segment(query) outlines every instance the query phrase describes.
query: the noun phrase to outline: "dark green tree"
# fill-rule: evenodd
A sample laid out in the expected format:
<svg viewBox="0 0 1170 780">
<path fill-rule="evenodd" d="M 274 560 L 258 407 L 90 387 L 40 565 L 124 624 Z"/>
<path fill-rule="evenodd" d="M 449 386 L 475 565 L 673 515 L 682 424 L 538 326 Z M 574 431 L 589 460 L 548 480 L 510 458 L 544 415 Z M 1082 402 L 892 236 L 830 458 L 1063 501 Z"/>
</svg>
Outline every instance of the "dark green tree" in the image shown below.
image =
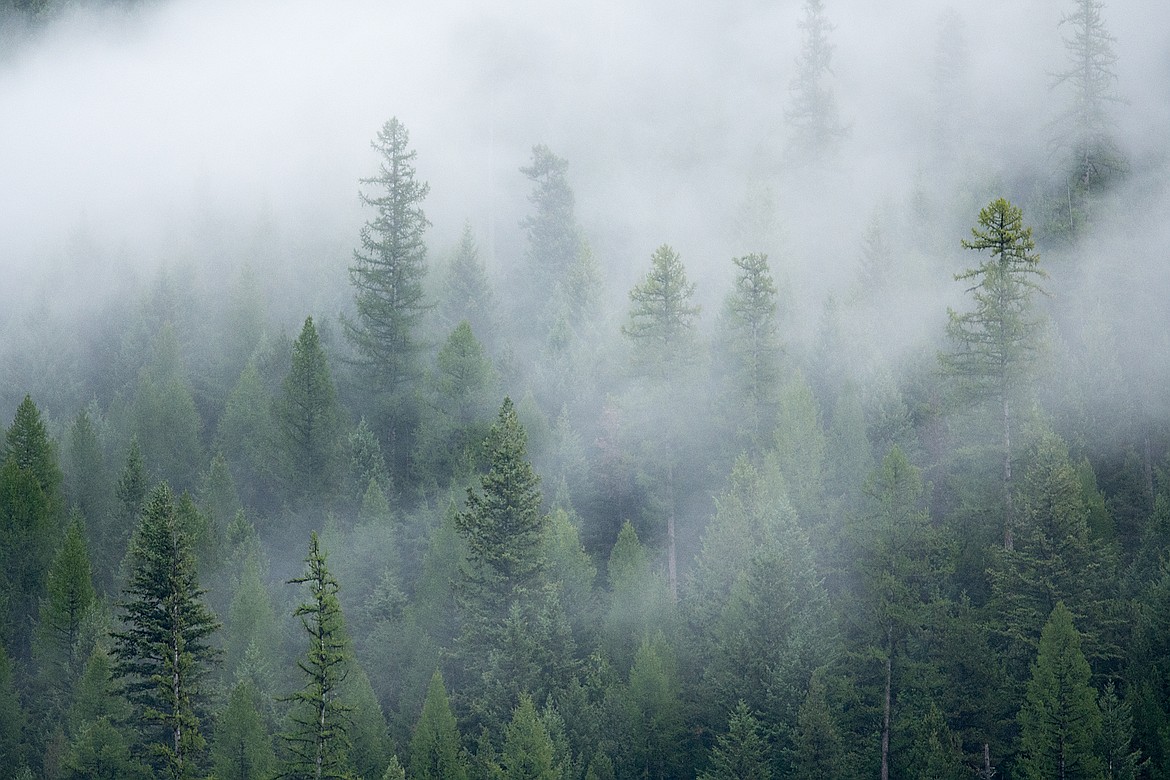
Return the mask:
<svg viewBox="0 0 1170 780">
<path fill-rule="evenodd" d="M 1080 648 L 1080 636 L 1073 623 L 1072 615 L 1062 602 L 1056 605 L 1044 626 L 1024 705 L 1019 715 L 1021 755 L 1019 765 L 1021 776 L 1028 780 L 1099 778 L 1102 768 L 1096 750 L 1101 728 L 1101 717 L 1090 682 L 1091 670 Z"/>
<path fill-rule="evenodd" d="M 460 744 L 461 739 L 448 699 L 441 673 L 436 670 L 430 681 L 419 720 L 415 727 L 410 746 L 409 772 L 411 780 L 467 780 L 467 770 Z"/>
<path fill-rule="evenodd" d="M 13 662 L 4 647 L 0 644 L 0 755 L 4 756 L 14 774 L 23 761 L 22 756 L 26 750 L 24 743 L 27 715 L 21 703 L 14 676 Z"/>
<path fill-rule="evenodd" d="M 767 746 L 758 721 L 744 702 L 740 701 L 730 715 L 728 731 L 719 735 L 711 752 L 709 768 L 699 774 L 699 780 L 771 780 L 774 775 L 769 763 Z"/>
<path fill-rule="evenodd" d="M 131 575 L 120 602 L 122 630 L 110 632 L 114 640 L 114 677 L 120 681 L 120 689 L 135 707 L 135 717 L 147 730 L 144 734 L 157 769 L 171 779 L 195 777 L 205 742 L 200 728 L 204 678 L 218 655 L 209 640 L 219 624 L 201 600 L 205 591 L 200 587 L 191 543 L 181 525 L 170 488 L 162 483 L 149 497 L 131 547 Z"/>
<path fill-rule="evenodd" d="M 682 759 L 682 748 L 686 732 L 683 718 L 678 667 L 674 653 L 663 635 L 659 634 L 642 644 L 636 654 L 623 699 L 628 731 L 622 736 L 627 745 L 627 766 L 618 768 L 618 776 L 641 777 L 650 780 L 665 780 L 680 775 Z"/>
<path fill-rule="evenodd" d="M 91 547 L 94 541 L 106 535 L 111 509 L 112 498 L 110 482 L 101 445 L 95 425 L 88 411 L 84 408 L 75 419 L 69 430 L 67 454 L 67 494 L 71 505 L 76 506 L 86 520 Z"/>
<path fill-rule="evenodd" d="M 680 368 L 695 361 L 695 326 L 700 307 L 690 304 L 696 286 L 687 281 L 686 272 L 677 253 L 665 243 L 652 254 L 650 272 L 629 292 L 631 304 L 627 324 L 622 326 L 622 332 L 631 342 L 634 352 L 634 360 L 637 372 L 654 377 L 674 376 Z"/>
<path fill-rule="evenodd" d="M 4 459 L 15 463 L 18 468 L 28 472 L 34 477 L 39 488 L 49 501 L 51 511 L 56 514 L 62 512 L 64 508 L 60 491 L 63 478 L 58 462 L 55 446 L 38 409 L 30 396 L 26 395 L 18 407 L 12 423 L 5 435 Z"/>
<path fill-rule="evenodd" d="M 71 697 L 73 685 L 82 672 L 84 663 L 88 657 L 88 649 L 80 647 L 83 624 L 95 606 L 96 595 L 92 582 L 82 519 L 76 512 L 67 529 L 62 543 L 47 573 L 46 596 L 41 602 L 34 644 L 34 652 L 46 680 L 60 699 Z"/>
<path fill-rule="evenodd" d="M 304 686 L 286 698 L 293 706 L 289 716 L 290 730 L 281 737 L 290 755 L 281 776 L 296 780 L 345 780 L 349 770 L 347 754 L 350 747 L 348 731 L 352 707 L 341 698 L 341 687 L 348 673 L 348 642 L 338 595 L 339 585 L 328 569 L 325 555 L 315 531 L 311 535 L 305 574 L 288 582 L 308 586 L 309 598 L 294 611 L 309 639 L 309 647 L 305 657 L 296 662 L 305 679 Z"/>
<path fill-rule="evenodd" d="M 857 574 L 844 595 L 848 645 L 856 660 L 857 678 L 871 682 L 875 700 L 880 696 L 881 726 L 881 776 L 884 780 L 890 776 L 891 733 L 900 727 L 894 720 L 898 711 L 899 686 L 910 687 L 922 679 L 925 659 L 915 657 L 914 648 L 921 648 L 923 635 L 932 624 L 932 606 L 940 599 L 947 573 L 948 549 L 931 522 L 924 504 L 924 485 L 919 471 L 895 445 L 869 479 L 865 489 L 869 504 L 847 530 L 848 551 L 845 556 Z"/>
<path fill-rule="evenodd" d="M 418 356 L 423 347 L 416 330 L 427 307 L 422 283 L 427 267 L 424 234 L 430 224 L 421 208 L 430 186 L 416 179 L 415 160 L 417 153 L 409 147 L 409 131 L 396 117 L 384 124 L 371 145 L 380 157 L 378 175 L 360 181 L 371 189 L 361 194 L 362 203 L 375 209 L 377 215 L 361 229 L 361 247 L 354 252 L 354 261 L 350 268 L 350 280 L 355 289 L 356 321 L 345 321 L 345 333 L 356 349 L 358 359 L 376 392 L 391 393 L 419 375 Z"/>
<path fill-rule="evenodd" d="M 1128 701 L 1118 698 L 1114 684 L 1111 680 L 1098 698 L 1098 706 L 1101 713 L 1102 726 L 1099 752 L 1104 764 L 1104 780 L 1137 780 L 1148 767 L 1148 761 L 1143 760 L 1141 750 L 1133 748 L 1134 726 L 1131 707 Z"/>
<path fill-rule="evenodd" d="M 341 413 L 328 363 L 312 318 L 308 317 L 293 347 L 291 368 L 282 385 L 282 392 L 276 403 L 276 417 L 288 462 L 287 478 L 292 496 L 326 502 L 336 490 L 339 478 Z"/>
<path fill-rule="evenodd" d="M 35 472 L 21 467 L 15 457 L 9 456 L 0 466 L 0 588 L 3 622 L 2 629 L 4 642 L 18 658 L 27 659 L 30 648 L 31 630 L 39 601 L 45 589 L 45 576 L 53 556 L 58 529 L 53 513 L 53 505 L 42 489 Z"/>
<path fill-rule="evenodd" d="M 488 438 L 490 470 L 481 480 L 480 490 L 468 489 L 467 509 L 458 515 L 455 526 L 468 545 L 468 556 L 464 570 L 464 590 L 462 599 L 469 621 L 468 630 L 477 634 L 489 623 L 504 617 L 514 600 L 533 596 L 541 587 L 545 563 L 542 553 L 546 519 L 541 510 L 540 481 L 527 458 L 526 435 L 510 398 L 505 398 Z"/>
<path fill-rule="evenodd" d="M 979 400 L 994 405 L 1000 417 L 1004 548 L 1012 549 L 1014 526 L 1012 464 L 1013 408 L 1031 373 L 1041 346 L 1039 334 L 1041 322 L 1032 305 L 1034 294 L 1042 291 L 1037 281 L 1047 277 L 1038 264 L 1031 228 L 1024 225 L 1022 210 L 1000 197 L 981 210 L 978 225 L 972 229 L 972 240 L 962 242 L 965 248 L 988 253 L 989 257 L 977 267 L 956 275 L 956 280 L 971 283 L 969 290 L 974 300 L 975 310 L 962 315 L 948 308 L 947 334 L 954 346 L 952 351 L 939 355 L 944 373 L 956 380 L 962 390 Z"/>
</svg>

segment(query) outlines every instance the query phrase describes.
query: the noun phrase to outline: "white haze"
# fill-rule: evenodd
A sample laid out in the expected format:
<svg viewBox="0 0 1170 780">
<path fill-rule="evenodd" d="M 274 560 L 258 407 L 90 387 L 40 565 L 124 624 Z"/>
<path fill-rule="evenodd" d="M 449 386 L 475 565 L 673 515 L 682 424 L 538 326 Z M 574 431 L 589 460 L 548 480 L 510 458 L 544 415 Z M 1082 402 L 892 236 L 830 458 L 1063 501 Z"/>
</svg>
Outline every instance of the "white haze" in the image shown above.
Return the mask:
<svg viewBox="0 0 1170 780">
<path fill-rule="evenodd" d="M 168 265 L 195 263 L 211 277 L 249 261 L 290 303 L 289 322 L 314 307 L 335 311 L 345 294 L 345 269 L 365 214 L 357 198 L 358 180 L 377 166 L 368 143 L 385 120 L 396 115 L 410 129 L 420 177 L 430 182 L 431 245 L 440 257 L 469 219 L 494 271 L 500 274 L 520 262 L 529 184 L 518 171 L 539 142 L 568 159 L 581 222 L 607 275 L 611 299 L 618 307 L 657 244 L 678 248 L 710 313 L 730 282 L 728 258 L 761 248 L 739 245 L 735 218 L 753 182 L 777 190 L 784 243 L 777 259 L 813 316 L 825 294 L 845 287 L 855 269 L 861 232 L 879 205 L 905 203 L 914 186 L 936 184 L 930 156 L 931 82 L 942 4 L 827 0 L 835 47 L 833 89 L 852 132 L 837 168 L 816 176 L 784 168 L 784 111 L 800 43 L 800 3 L 730 2 L 404 2 L 276 0 L 189 1 L 142 5 L 131 13 L 75 11 L 0 57 L 0 305 L 14 313 L 26 302 L 61 312 L 87 307 Z M 1070 3 L 995 1 L 959 4 L 970 64 L 969 91 L 960 102 L 969 141 L 962 165 L 984 168 L 971 178 L 1005 186 L 1044 163 L 1044 126 L 1063 102 L 1048 86 L 1064 55 L 1057 23 Z M 1138 160 L 1162 162 L 1170 121 L 1170 5 L 1150 0 L 1106 6 L 1107 24 L 1117 39 L 1119 88 L 1130 100 L 1117 111 L 1125 145 Z M 1166 268 L 1149 271 L 1165 287 Z"/>
</svg>

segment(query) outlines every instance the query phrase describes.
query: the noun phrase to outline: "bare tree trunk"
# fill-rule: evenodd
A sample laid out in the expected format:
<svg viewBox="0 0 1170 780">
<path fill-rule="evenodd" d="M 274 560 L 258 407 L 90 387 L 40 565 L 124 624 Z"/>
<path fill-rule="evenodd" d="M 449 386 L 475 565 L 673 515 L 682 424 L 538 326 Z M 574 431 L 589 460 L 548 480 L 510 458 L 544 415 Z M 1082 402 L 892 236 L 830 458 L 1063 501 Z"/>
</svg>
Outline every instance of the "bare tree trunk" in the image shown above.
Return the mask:
<svg viewBox="0 0 1170 780">
<path fill-rule="evenodd" d="M 668 472 L 669 508 L 667 522 L 668 546 L 668 581 L 673 604 L 678 602 L 678 591 L 676 547 L 674 490 L 673 473 L 673 465 L 669 465 Z"/>
</svg>

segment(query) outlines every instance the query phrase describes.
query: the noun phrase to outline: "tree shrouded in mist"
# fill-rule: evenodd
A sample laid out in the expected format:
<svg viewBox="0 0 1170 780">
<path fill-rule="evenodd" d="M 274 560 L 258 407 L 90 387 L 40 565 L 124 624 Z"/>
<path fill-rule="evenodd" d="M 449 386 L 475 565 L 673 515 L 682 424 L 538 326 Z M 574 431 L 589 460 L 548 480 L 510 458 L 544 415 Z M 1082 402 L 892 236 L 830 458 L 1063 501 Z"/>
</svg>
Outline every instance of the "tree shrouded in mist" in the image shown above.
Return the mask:
<svg viewBox="0 0 1170 780">
<path fill-rule="evenodd" d="M 1114 121 L 1110 107 L 1123 101 L 1115 89 L 1118 76 L 1114 68 L 1118 58 L 1113 49 L 1116 40 L 1107 30 L 1103 17 L 1104 3 L 1099 0 L 1074 0 L 1074 9 L 1062 17 L 1061 25 L 1069 31 L 1064 40 L 1067 56 L 1066 67 L 1054 74 L 1054 86 L 1063 87 L 1068 95 L 1067 108 L 1054 120 L 1052 144 L 1068 167 L 1069 187 L 1076 191 L 1078 201 L 1098 189 L 1112 177 L 1125 171 L 1127 164 L 1114 136 Z"/>
<path fill-rule="evenodd" d="M 633 344 L 635 364 L 639 373 L 660 377 L 675 373 L 681 367 L 694 362 L 695 323 L 699 313 L 699 307 L 690 303 L 696 287 L 687 280 L 686 271 L 677 253 L 670 246 L 663 244 L 651 256 L 651 269 L 629 293 L 631 304 L 627 324 L 622 326 L 622 332 Z"/>
<path fill-rule="evenodd" d="M 294 494 L 320 501 L 328 497 L 337 486 L 340 451 L 339 427 L 340 414 L 330 370 L 313 320 L 310 316 L 305 321 L 301 332 L 293 346 L 291 367 L 282 385 L 282 393 L 276 404 L 276 415 L 284 444 L 283 451 L 289 455 L 288 478 Z"/>
<path fill-rule="evenodd" d="M 802 51 L 796 62 L 797 73 L 790 83 L 791 101 L 784 114 L 793 134 L 790 149 L 798 155 L 808 155 L 810 160 L 822 158 L 834 148 L 848 133 L 848 127 L 841 122 L 835 96 L 831 87 L 827 82 L 832 73 L 831 63 L 833 47 L 829 40 L 829 33 L 834 29 L 825 14 L 823 0 L 806 0 L 802 6 L 804 15 L 799 25 L 803 33 Z"/>
<path fill-rule="evenodd" d="M 956 280 L 972 283 L 968 291 L 974 299 L 974 310 L 963 314 L 948 309 L 947 335 L 954 345 L 952 351 L 939 355 L 944 372 L 958 381 L 962 389 L 979 400 L 995 403 L 1001 415 L 1004 519 L 1004 547 L 1010 549 L 1012 545 L 1013 522 L 1011 457 L 1012 453 L 1013 407 L 1041 347 L 1041 321 L 1031 305 L 1034 294 L 1042 291 L 1037 280 L 1046 278 L 1045 272 L 1039 267 L 1031 228 L 1024 225 L 1022 210 L 1001 197 L 981 210 L 978 225 L 972 228 L 972 240 L 963 242 L 964 248 L 990 254 L 980 265 L 955 276 Z"/>
<path fill-rule="evenodd" d="M 381 158 L 377 176 L 360 180 L 371 189 L 361 194 L 363 204 L 373 207 L 378 214 L 361 229 L 361 247 L 354 252 L 354 263 L 350 267 L 350 278 L 355 291 L 357 322 L 346 322 L 345 332 L 356 348 L 358 360 L 368 373 L 372 386 L 381 392 L 394 392 L 403 383 L 415 378 L 419 372 L 418 357 L 423 346 L 415 331 L 427 307 L 422 282 L 426 272 L 426 248 L 424 233 L 430 224 L 421 208 L 430 186 L 417 180 L 414 163 L 417 153 L 409 147 L 409 132 L 397 118 L 392 118 L 383 126 L 372 145 Z"/>
</svg>

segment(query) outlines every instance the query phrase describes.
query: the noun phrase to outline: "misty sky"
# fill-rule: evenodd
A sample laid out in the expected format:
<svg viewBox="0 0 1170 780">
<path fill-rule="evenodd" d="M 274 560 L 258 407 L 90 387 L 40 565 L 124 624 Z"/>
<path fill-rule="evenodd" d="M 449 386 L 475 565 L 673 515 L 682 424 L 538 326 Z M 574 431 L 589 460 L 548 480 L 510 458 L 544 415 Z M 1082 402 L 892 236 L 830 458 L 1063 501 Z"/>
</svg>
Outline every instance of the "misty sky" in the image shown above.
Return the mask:
<svg viewBox="0 0 1170 780">
<path fill-rule="evenodd" d="M 343 2 L 207 0 L 148 4 L 133 15 L 79 13 L 59 20 L 30 43 L 0 55 L 0 260 L 8 293 L 89 261 L 75 254 L 102 255 L 107 269 L 141 268 L 210 254 L 231 265 L 249 247 L 230 240 L 210 251 L 201 242 L 210 233 L 252 235 L 264 224 L 302 264 L 319 257 L 322 271 L 342 280 L 362 220 L 357 181 L 377 165 L 368 143 L 386 118 L 397 115 L 411 131 L 419 175 L 430 183 L 431 246 L 442 253 L 469 219 L 494 265 L 513 264 L 523 248 L 518 221 L 527 208 L 528 182 L 518 173 L 535 143 L 545 143 L 569 162 L 580 218 L 612 283 L 622 290 L 641 272 L 653 248 L 664 241 L 677 247 L 697 278 L 726 277 L 727 257 L 755 249 L 735 246 L 730 227 L 754 177 L 783 190 L 788 172 L 771 164 L 785 144 L 784 110 L 799 45 L 800 3 L 728 2 Z M 923 150 L 932 109 L 931 87 L 942 3 L 827 1 L 826 12 L 835 25 L 834 83 L 842 115 L 854 127 L 843 161 L 846 175 L 801 187 L 801 208 L 780 218 L 793 255 L 815 263 L 853 255 L 861 229 L 880 200 L 903 198 L 916 177 L 929 176 Z M 965 25 L 970 93 L 961 110 L 971 130 L 969 154 L 1000 176 L 1042 154 L 1044 125 L 1061 104 L 1047 87 L 1063 56 L 1057 22 L 1069 3 L 996 1 L 954 5 Z M 1128 145 L 1139 157 L 1170 133 L 1170 3 L 1149 0 L 1106 5 L 1107 24 L 1117 39 L 1119 90 L 1130 100 L 1117 114 Z"/>
</svg>

